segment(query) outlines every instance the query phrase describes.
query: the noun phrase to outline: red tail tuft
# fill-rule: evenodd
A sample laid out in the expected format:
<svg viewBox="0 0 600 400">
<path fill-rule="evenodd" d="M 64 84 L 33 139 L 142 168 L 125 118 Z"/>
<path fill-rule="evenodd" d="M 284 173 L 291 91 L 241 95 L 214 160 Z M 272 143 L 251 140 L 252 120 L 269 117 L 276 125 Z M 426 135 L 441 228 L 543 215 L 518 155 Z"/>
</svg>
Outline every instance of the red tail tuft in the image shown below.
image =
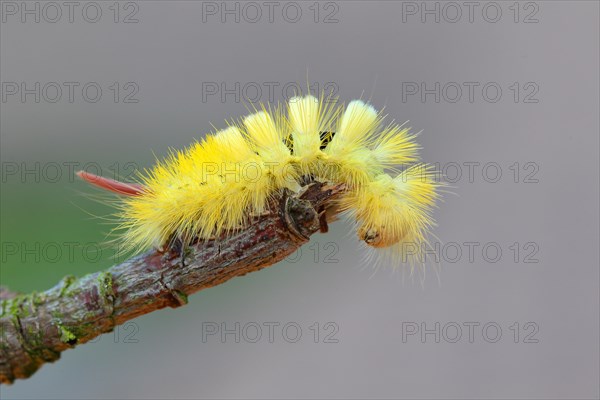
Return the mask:
<svg viewBox="0 0 600 400">
<path fill-rule="evenodd" d="M 84 171 L 78 171 L 77 174 L 82 179 L 91 184 L 106 190 L 123 195 L 132 196 L 137 196 L 143 193 L 147 189 L 143 185 L 132 183 L 124 183 L 108 178 L 103 177 Z"/>
</svg>

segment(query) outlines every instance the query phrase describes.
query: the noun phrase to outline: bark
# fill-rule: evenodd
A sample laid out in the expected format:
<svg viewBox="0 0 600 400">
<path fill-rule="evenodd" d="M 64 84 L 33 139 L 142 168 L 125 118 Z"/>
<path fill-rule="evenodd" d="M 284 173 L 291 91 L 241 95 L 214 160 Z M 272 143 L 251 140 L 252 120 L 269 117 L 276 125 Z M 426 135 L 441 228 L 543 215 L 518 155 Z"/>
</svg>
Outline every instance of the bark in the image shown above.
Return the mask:
<svg viewBox="0 0 600 400">
<path fill-rule="evenodd" d="M 241 276 L 274 264 L 294 252 L 318 230 L 326 231 L 325 210 L 343 189 L 341 185 L 329 186 L 314 181 L 297 194 L 282 193 L 273 200 L 267 213 L 257 217 L 243 230 L 214 240 L 200 241 L 181 251 L 173 249 L 163 252 L 152 250 L 128 260 L 107 270 L 77 278 L 68 275 L 56 286 L 44 292 L 18 295 L 5 289 L 0 290 L 1 311 L 0 318 L 0 383 L 11 383 L 16 379 L 28 378 L 44 364 L 58 360 L 62 351 L 91 340 L 104 333 L 112 331 L 114 327 L 141 315 L 167 307 L 178 307 L 186 304 L 188 296 L 203 289 L 218 285 L 236 276 Z"/>
</svg>

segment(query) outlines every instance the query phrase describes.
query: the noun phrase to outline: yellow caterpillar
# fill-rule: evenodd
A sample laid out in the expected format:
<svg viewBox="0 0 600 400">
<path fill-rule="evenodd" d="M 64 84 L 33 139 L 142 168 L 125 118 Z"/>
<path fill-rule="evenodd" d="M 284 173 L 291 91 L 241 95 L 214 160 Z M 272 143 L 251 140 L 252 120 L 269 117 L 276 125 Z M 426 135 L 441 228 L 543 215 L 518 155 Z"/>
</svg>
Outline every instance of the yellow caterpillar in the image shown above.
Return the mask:
<svg viewBox="0 0 600 400">
<path fill-rule="evenodd" d="M 81 172 L 82 178 L 106 189 L 126 195 L 119 204 L 118 215 L 125 245 L 129 249 L 139 250 L 153 246 L 162 246 L 175 236 L 185 242 L 197 238 L 213 238 L 243 227 L 250 217 L 264 211 L 270 197 L 283 188 L 299 190 L 301 177 L 310 176 L 319 181 L 345 184 L 346 190 L 338 206 L 356 221 L 358 235 L 369 247 L 382 248 L 409 242 L 418 244 L 425 243 L 428 232 L 434 223 L 431 214 L 437 198 L 440 184 L 434 181 L 431 168 L 421 163 L 401 169 L 418 161 L 418 146 L 409 130 L 393 123 L 383 124 L 383 115 L 361 100 L 353 100 L 346 107 L 309 95 L 290 99 L 286 107 L 269 108 L 265 107 L 181 151 L 175 151 L 145 174 L 137 184 L 127 184 Z"/>
</svg>

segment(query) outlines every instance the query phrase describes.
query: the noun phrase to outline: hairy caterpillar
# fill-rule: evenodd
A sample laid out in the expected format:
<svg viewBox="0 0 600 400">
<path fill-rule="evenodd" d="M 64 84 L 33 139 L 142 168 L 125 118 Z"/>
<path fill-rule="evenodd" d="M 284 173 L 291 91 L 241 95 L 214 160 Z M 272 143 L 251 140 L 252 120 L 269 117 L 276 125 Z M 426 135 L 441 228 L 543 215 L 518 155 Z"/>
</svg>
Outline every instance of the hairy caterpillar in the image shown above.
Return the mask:
<svg viewBox="0 0 600 400">
<path fill-rule="evenodd" d="M 264 106 L 253 113 L 181 151 L 175 151 L 142 176 L 139 183 L 122 183 L 80 171 L 80 177 L 102 188 L 125 195 L 118 204 L 119 225 L 126 248 L 139 250 L 152 246 L 162 246 L 175 236 L 185 242 L 197 238 L 207 240 L 243 227 L 250 217 L 264 212 L 271 195 L 284 188 L 297 191 L 307 176 L 320 181 L 345 184 L 346 190 L 336 206 L 355 220 L 359 238 L 373 248 L 394 248 L 397 253 L 402 243 L 416 243 L 419 250 L 434 222 L 431 213 L 436 201 L 440 184 L 434 181 L 432 168 L 418 163 L 418 147 L 409 129 L 393 123 L 383 124 L 383 115 L 361 100 L 353 100 L 346 107 L 310 95 L 290 99 L 287 105 L 274 108 Z"/>
</svg>

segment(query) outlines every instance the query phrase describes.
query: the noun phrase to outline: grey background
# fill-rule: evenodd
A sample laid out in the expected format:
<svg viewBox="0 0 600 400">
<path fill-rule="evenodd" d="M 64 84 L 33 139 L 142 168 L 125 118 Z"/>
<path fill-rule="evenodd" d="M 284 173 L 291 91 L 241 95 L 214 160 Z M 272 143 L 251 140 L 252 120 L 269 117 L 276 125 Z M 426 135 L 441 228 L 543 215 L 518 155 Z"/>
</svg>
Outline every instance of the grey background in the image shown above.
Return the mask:
<svg viewBox="0 0 600 400">
<path fill-rule="evenodd" d="M 289 261 L 194 295 L 186 308 L 159 311 L 135 320 L 129 328 L 64 353 L 59 363 L 45 366 L 29 380 L 0 388 L 4 398 L 599 398 L 599 237 L 598 2 L 520 2 L 519 23 L 514 22 L 513 2 L 498 2 L 503 17 L 494 24 L 486 21 L 477 7 L 472 24 L 465 15 L 455 23 L 403 15 L 403 2 L 379 1 L 320 2 L 319 23 L 314 23 L 313 2 L 298 3 L 304 12 L 298 23 L 287 22 L 276 9 L 274 22 L 220 21 L 218 15 L 203 22 L 202 1 L 137 1 L 137 23 L 113 23 L 112 2 L 99 2 L 104 14 L 98 23 L 87 23 L 76 11 L 74 22 L 38 23 L 8 15 L 1 25 L 1 82 L 98 82 L 104 90 L 101 101 L 91 104 L 78 95 L 73 103 L 8 99 L 1 104 L 1 159 L 5 163 L 94 162 L 105 168 L 130 162 L 147 168 L 170 147 L 183 147 L 229 118 L 245 115 L 247 106 L 228 95 L 223 103 L 216 95 L 203 100 L 203 82 L 225 82 L 227 86 L 277 82 L 276 101 L 283 99 L 281 87 L 291 82 L 331 83 L 343 102 L 362 96 L 400 122 L 406 120 L 418 131 L 424 160 L 444 166 L 462 165 L 462 176 L 436 212 L 439 227 L 434 232 L 444 243 L 458 243 L 464 254 L 455 262 L 443 259 L 438 280 L 430 265 L 423 284 L 402 279 L 401 269 L 384 268 L 376 273 L 359 261 L 364 253 L 347 224 L 337 223 L 327 235 L 316 235 L 295 262 Z M 62 170 L 58 181 L 2 175 L 2 242 L 101 240 L 107 227 L 81 210 L 110 212 L 76 193 L 91 191 Z M 79 275 L 108 267 L 112 262 L 104 256 L 100 262 L 28 262 L 12 256 L 2 258 L 2 283 L 21 291 L 45 290 L 67 273 Z M 211 336 L 203 343 L 202 330 L 208 321 L 233 327 L 235 323 L 295 322 L 303 329 L 300 341 L 290 344 L 277 329 L 273 344 L 268 342 L 266 326 L 258 343 Z M 445 98 L 410 96 L 403 100 L 403 82 L 433 83 L 496 82 L 502 89 L 502 98 L 493 104 L 476 89 L 473 103 L 464 97 L 453 104 Z M 113 82 L 138 84 L 137 103 L 114 102 L 108 88 Z M 437 344 L 433 335 L 402 337 L 403 326 L 413 323 L 432 329 L 436 323 L 450 327 Z M 486 261 L 480 249 L 490 241 L 504 252 L 497 263 Z M 503 328 L 498 342 L 490 343 L 480 329 L 489 321 Z M 503 176 L 493 184 L 494 174 L 482 176 L 485 163 L 498 163 Z M 334 322 L 338 343 L 324 343 L 325 323 Z M 531 162 L 537 166 L 536 183 L 524 183 Z M 537 263 L 522 262 L 533 247 L 522 247 L 533 241 Z M 470 262 L 464 242 L 480 242 Z M 480 162 L 471 182 L 465 162 Z M 472 344 L 468 341 L 468 322 L 478 323 Z M 462 338 L 452 344 L 454 323 L 462 327 Z M 537 6 L 537 23 L 522 23 Z M 323 23 L 324 16 L 333 10 L 338 23 Z M 521 171 L 516 184 L 510 166 L 517 162 Z M 516 263 L 510 246 L 516 241 L 521 249 Z M 319 343 L 314 343 L 312 324 L 319 322 Z M 516 81 L 521 90 L 517 103 L 510 87 Z M 532 87 L 538 103 L 523 102 Z M 535 343 L 523 343 L 536 326 Z M 518 344 L 513 337 L 514 322 L 519 322 Z"/>
</svg>

